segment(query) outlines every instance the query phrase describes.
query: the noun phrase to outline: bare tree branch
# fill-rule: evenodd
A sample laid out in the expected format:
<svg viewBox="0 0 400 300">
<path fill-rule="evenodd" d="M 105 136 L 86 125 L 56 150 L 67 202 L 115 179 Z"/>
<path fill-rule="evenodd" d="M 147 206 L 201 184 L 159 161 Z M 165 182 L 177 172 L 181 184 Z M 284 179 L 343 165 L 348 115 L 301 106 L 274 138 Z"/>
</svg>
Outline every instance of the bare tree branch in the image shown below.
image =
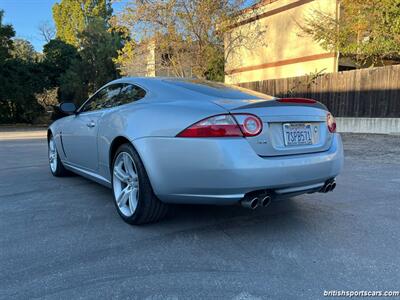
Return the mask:
<svg viewBox="0 0 400 300">
<path fill-rule="evenodd" d="M 55 28 L 47 21 L 43 22 L 41 22 L 38 27 L 39 33 L 43 40 L 48 43 L 51 40 L 55 38 Z"/>
</svg>

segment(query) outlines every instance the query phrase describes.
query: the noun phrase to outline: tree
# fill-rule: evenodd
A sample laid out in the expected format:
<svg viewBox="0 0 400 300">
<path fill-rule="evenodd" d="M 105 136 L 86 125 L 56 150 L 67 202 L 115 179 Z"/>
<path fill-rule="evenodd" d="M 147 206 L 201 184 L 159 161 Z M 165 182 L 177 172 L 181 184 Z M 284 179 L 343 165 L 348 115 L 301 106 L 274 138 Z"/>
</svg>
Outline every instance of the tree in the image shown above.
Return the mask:
<svg viewBox="0 0 400 300">
<path fill-rule="evenodd" d="M 60 93 L 64 95 L 62 100 L 66 100 L 78 102 L 85 100 L 88 95 L 94 92 L 106 83 L 118 77 L 118 73 L 113 62 L 113 58 L 117 57 L 117 52 L 121 46 L 121 39 L 119 35 L 108 30 L 108 24 L 103 20 L 99 18 L 90 20 L 91 21 L 78 37 L 80 42 L 79 58 L 75 59 L 67 71 L 61 78 Z"/>
<path fill-rule="evenodd" d="M 59 95 L 60 102 L 74 102 L 79 105 L 85 100 L 91 92 L 89 90 L 89 84 L 88 75 L 86 72 L 84 64 L 79 56 L 78 58 L 73 61 L 70 66 L 66 71 L 60 78 L 60 82 Z"/>
<path fill-rule="evenodd" d="M 78 53 L 77 49 L 73 46 L 62 41 L 58 39 L 53 39 L 43 46 L 43 50 L 44 56 L 43 65 L 47 78 L 49 87 L 56 87 L 60 85 L 60 79 L 61 77 L 78 57 Z"/>
<path fill-rule="evenodd" d="M 325 13 L 320 11 L 314 11 L 311 17 L 307 18 L 306 23 L 302 28 L 305 33 L 310 35 L 327 50 L 334 52 L 338 52 L 343 56 L 352 58 L 356 63 L 358 67 L 367 67 L 382 64 L 384 60 L 400 60 L 400 0 L 340 0 L 342 8 L 340 18 Z"/>
<path fill-rule="evenodd" d="M 157 67 L 171 70 L 175 76 L 194 76 L 202 78 L 223 80 L 224 63 L 228 57 L 224 54 L 230 55 L 239 45 L 251 45 L 255 46 L 261 41 L 257 38 L 263 33 L 262 29 L 248 30 L 245 35 L 236 31 L 234 38 L 229 39 L 232 43 L 224 43 L 224 37 L 231 33 L 232 25 L 236 20 L 244 5 L 250 1 L 240 0 L 154 0 L 150 1 L 138 0 L 129 0 L 121 13 L 111 19 L 112 26 L 116 28 L 125 27 L 132 33 L 130 42 L 125 44 L 116 62 L 123 73 L 130 72 L 136 68 L 139 73 L 143 68 L 146 47 L 152 43 L 161 57 L 154 58 L 162 62 Z"/>
<path fill-rule="evenodd" d="M 56 88 L 51 88 L 49 89 L 45 88 L 42 92 L 38 93 L 35 94 L 35 98 L 37 99 L 38 104 L 39 104 L 46 109 L 53 106 L 57 105 L 59 103 L 58 98 L 58 87 L 54 87 Z"/>
<path fill-rule="evenodd" d="M 15 32 L 11 25 L 3 25 L 2 21 L 3 11 L 0 11 L 0 103 L 0 123 L 32 122 L 43 110 L 36 100 L 35 93 L 40 91 L 43 87 L 43 81 L 42 72 L 35 61 L 26 58 L 25 54 L 28 53 L 28 58 L 31 53 L 31 49 L 28 43 L 28 52 L 24 51 L 16 56 L 14 51 L 18 51 L 18 44 L 20 40 L 16 40 L 16 46 L 13 39 Z M 22 42 L 23 47 L 27 46 L 26 41 Z"/>
<path fill-rule="evenodd" d="M 118 50 L 118 56 L 114 60 L 114 62 L 118 67 L 122 75 L 132 75 L 136 73 L 139 65 L 141 64 L 140 60 L 141 56 L 139 55 L 139 51 L 138 47 L 141 47 L 133 40 L 127 40 L 124 44 L 121 50 Z M 142 68 L 144 69 L 146 66 L 145 62 L 142 62 Z"/>
<path fill-rule="evenodd" d="M 4 11 L 0 9 L 0 63 L 4 62 L 5 60 L 11 56 L 10 51 L 13 47 L 13 43 L 12 39 L 15 35 L 15 31 L 11 25 L 3 25 L 2 20 L 3 22 Z"/>
<path fill-rule="evenodd" d="M 62 0 L 60 3 L 56 3 L 53 7 L 53 17 L 56 26 L 57 38 L 77 47 L 80 45 L 79 39 L 79 35 L 88 25 L 93 18 L 99 18 L 106 20 L 109 18 L 112 12 L 110 4 L 105 0 Z"/>
<path fill-rule="evenodd" d="M 13 58 L 21 59 L 21 60 L 29 62 L 33 62 L 37 60 L 38 59 L 38 55 L 35 50 L 33 46 L 29 41 L 22 39 L 14 39 L 13 42 L 13 48 L 10 52 Z"/>
<path fill-rule="evenodd" d="M 52 40 L 54 39 L 56 34 L 55 29 L 49 22 L 46 21 L 39 24 L 38 29 L 40 35 L 45 42 L 48 43 Z"/>
<path fill-rule="evenodd" d="M 0 69 L 0 123 L 30 123 L 34 121 L 43 110 L 43 109 L 37 102 L 35 95 L 43 89 L 43 75 L 40 68 L 38 68 L 36 62 L 29 62 L 18 59 L 7 59 L 2 65 Z"/>
<path fill-rule="evenodd" d="M 89 84 L 89 91 L 93 92 L 109 81 L 118 77 L 118 73 L 112 59 L 117 56 L 117 50 L 119 50 L 121 46 L 121 40 L 119 36 L 108 30 L 108 24 L 102 19 L 98 18 L 93 20 L 80 36 L 81 46 L 80 56 L 85 67 Z"/>
</svg>

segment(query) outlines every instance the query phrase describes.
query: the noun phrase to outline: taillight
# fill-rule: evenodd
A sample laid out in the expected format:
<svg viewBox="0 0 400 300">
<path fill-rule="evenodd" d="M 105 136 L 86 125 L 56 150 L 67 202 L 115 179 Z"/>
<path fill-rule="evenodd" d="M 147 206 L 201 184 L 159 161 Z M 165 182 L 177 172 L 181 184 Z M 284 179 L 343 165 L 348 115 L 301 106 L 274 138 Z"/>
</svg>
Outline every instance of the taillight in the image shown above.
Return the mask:
<svg viewBox="0 0 400 300">
<path fill-rule="evenodd" d="M 234 114 L 234 116 L 242 131 L 244 136 L 248 137 L 257 136 L 262 130 L 262 122 L 257 116 L 248 114 Z"/>
<path fill-rule="evenodd" d="M 241 131 L 233 117 L 230 115 L 218 115 L 203 120 L 189 127 L 177 135 L 179 137 L 234 137 L 243 136 Z"/>
<path fill-rule="evenodd" d="M 177 137 L 188 137 L 192 138 L 209 137 L 250 137 L 258 135 L 262 130 L 262 123 L 260 119 L 254 115 L 248 114 L 225 114 L 210 117 L 200 121 L 187 128 L 177 135 Z"/>
<path fill-rule="evenodd" d="M 336 132 L 336 123 L 335 119 L 331 113 L 327 113 L 327 125 L 329 132 L 334 133 Z"/>
</svg>

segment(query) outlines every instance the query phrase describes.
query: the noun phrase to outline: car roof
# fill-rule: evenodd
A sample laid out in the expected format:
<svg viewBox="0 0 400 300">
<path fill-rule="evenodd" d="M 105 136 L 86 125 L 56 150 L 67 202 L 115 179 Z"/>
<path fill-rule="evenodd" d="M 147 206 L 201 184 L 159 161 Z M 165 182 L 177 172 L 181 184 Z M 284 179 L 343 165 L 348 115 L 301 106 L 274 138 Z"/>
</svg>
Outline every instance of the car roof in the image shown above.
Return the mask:
<svg viewBox="0 0 400 300">
<path fill-rule="evenodd" d="M 129 83 L 138 85 L 146 90 L 164 98 L 173 97 L 174 99 L 192 97 L 202 97 L 234 99 L 255 99 L 272 100 L 274 97 L 239 87 L 240 86 L 228 85 L 223 83 L 193 78 L 161 77 L 124 77 L 113 81 L 108 84 L 123 83 Z"/>
</svg>

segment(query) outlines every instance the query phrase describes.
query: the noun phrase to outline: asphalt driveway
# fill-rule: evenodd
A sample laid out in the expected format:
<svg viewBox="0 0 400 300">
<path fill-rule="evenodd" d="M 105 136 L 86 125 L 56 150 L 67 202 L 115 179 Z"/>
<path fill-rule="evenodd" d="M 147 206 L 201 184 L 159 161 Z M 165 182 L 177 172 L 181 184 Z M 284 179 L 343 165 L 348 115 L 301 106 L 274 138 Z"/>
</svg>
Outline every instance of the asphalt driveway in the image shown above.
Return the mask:
<svg viewBox="0 0 400 300">
<path fill-rule="evenodd" d="M 0 141 L 0 298 L 99 299 L 108 298 L 189 299 L 258 299 L 273 298 L 287 299 L 305 297 L 309 299 L 322 298 L 324 290 L 400 290 L 400 136 L 370 135 L 345 135 L 346 165 L 335 192 L 328 194 L 303 195 L 284 202 L 276 202 L 266 209 L 251 211 L 239 207 L 177 206 L 167 219 L 159 223 L 140 227 L 129 226 L 120 219 L 114 207 L 110 190 L 80 177 L 53 178 L 48 170 L 46 141 L 40 136 L 19 135 L 16 139 L 9 136 Z"/>
</svg>

